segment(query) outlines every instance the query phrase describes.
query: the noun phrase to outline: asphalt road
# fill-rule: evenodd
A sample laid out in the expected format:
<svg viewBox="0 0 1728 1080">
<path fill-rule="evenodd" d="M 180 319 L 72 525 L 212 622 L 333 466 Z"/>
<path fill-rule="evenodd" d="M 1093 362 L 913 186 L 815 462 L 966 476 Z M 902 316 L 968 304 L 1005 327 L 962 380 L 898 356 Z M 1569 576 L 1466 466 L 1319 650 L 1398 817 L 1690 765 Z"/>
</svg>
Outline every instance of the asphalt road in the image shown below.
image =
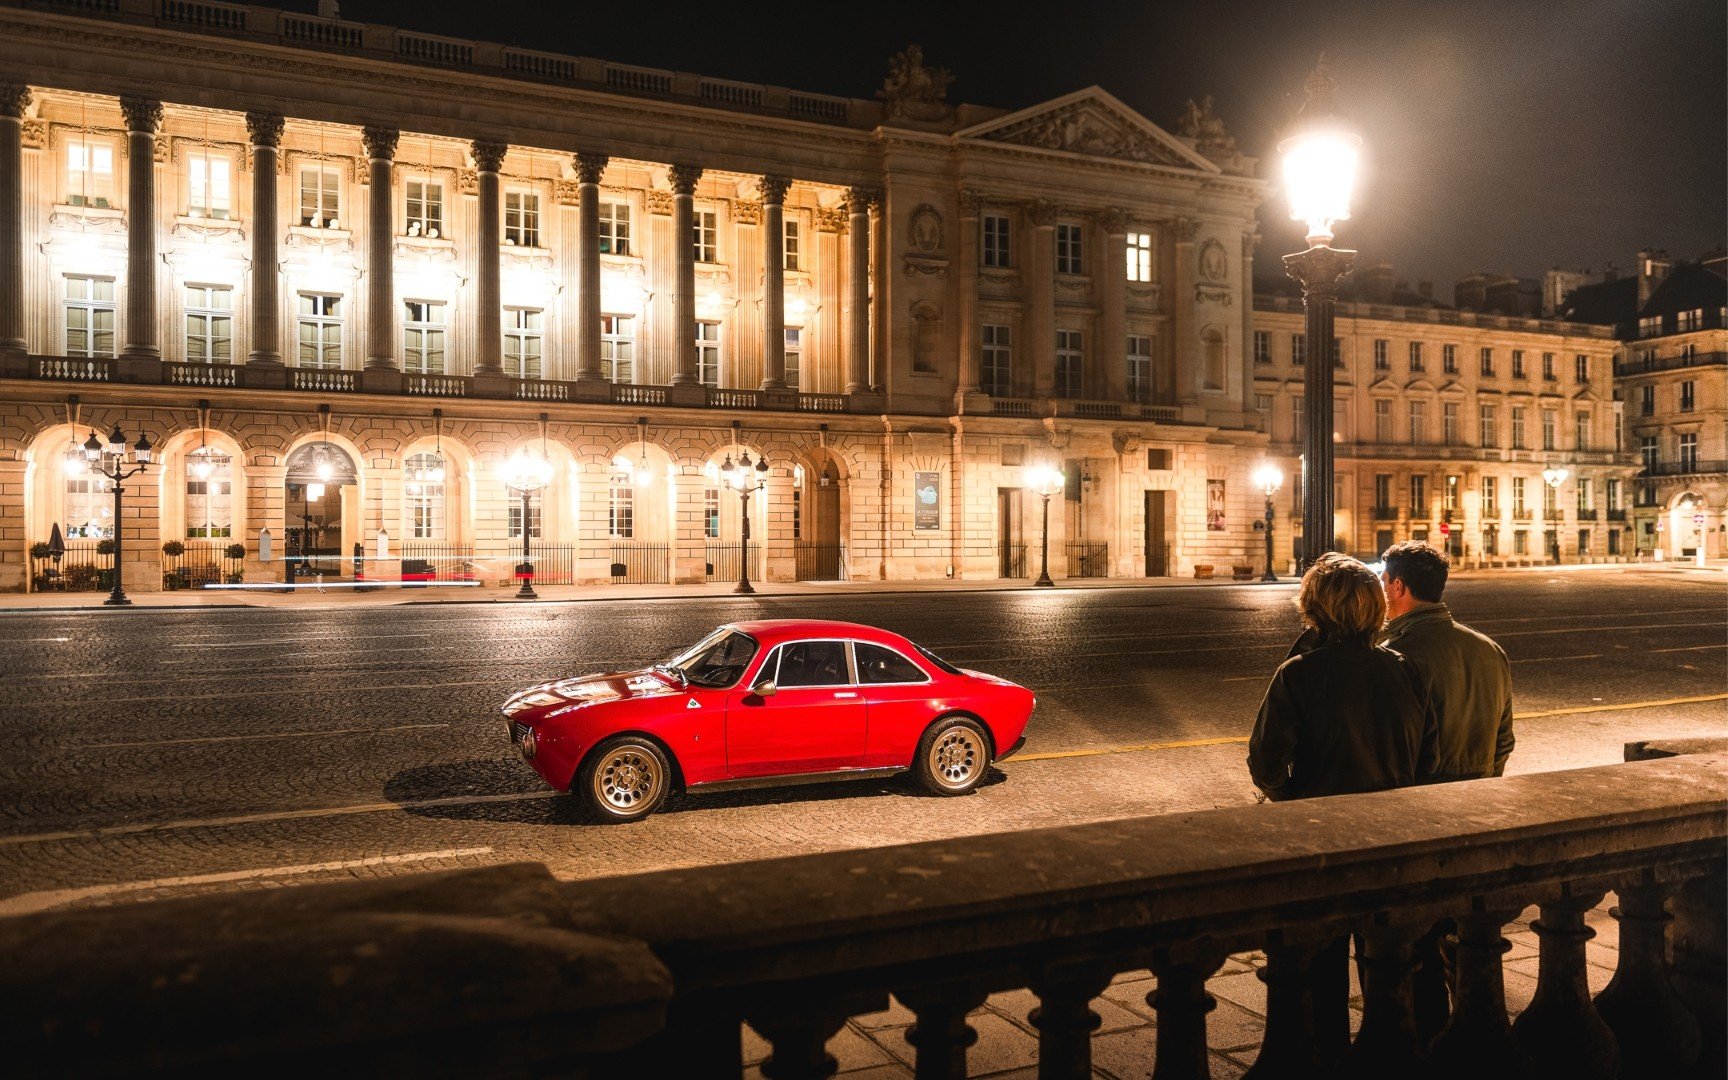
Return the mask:
<svg viewBox="0 0 1728 1080">
<path fill-rule="evenodd" d="M 1268 677 L 1296 633 L 1292 585 L 1036 592 L 927 593 L 552 604 L 0 614 L 0 913 L 519 859 L 543 860 L 564 877 L 601 875 L 1249 803 L 1243 744 Z M 926 798 L 898 780 L 676 799 L 661 815 L 627 827 L 585 826 L 511 751 L 496 707 L 509 690 L 546 679 L 646 663 L 724 621 L 756 617 L 833 617 L 871 623 L 907 634 L 955 662 L 1015 679 L 1040 694 L 1026 749 L 970 798 Z M 1500 640 L 1514 662 L 1519 743 L 1511 772 L 1617 762 L 1626 739 L 1728 733 L 1728 605 L 1720 574 L 1648 571 L 1483 575 L 1456 580 L 1447 595 L 1457 616 Z"/>
</svg>

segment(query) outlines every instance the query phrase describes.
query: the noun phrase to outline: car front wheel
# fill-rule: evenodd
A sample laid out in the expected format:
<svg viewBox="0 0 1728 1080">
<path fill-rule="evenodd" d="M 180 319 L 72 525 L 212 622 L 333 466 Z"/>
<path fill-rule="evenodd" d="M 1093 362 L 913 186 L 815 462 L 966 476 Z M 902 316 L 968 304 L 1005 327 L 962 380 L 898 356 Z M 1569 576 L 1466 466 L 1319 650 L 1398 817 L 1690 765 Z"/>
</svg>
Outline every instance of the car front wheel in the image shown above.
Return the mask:
<svg viewBox="0 0 1728 1080">
<path fill-rule="evenodd" d="M 921 785 L 932 793 L 946 796 L 966 794 L 976 788 L 988 770 L 991 760 L 988 740 L 981 727 L 973 720 L 958 716 L 943 718 L 932 725 L 921 738 L 913 768 Z"/>
<path fill-rule="evenodd" d="M 634 737 L 619 737 L 602 744 L 590 757 L 584 766 L 575 793 L 582 799 L 593 816 L 603 822 L 618 823 L 639 820 L 651 814 L 663 804 L 671 788 L 671 767 L 664 752 L 650 740 Z"/>
</svg>

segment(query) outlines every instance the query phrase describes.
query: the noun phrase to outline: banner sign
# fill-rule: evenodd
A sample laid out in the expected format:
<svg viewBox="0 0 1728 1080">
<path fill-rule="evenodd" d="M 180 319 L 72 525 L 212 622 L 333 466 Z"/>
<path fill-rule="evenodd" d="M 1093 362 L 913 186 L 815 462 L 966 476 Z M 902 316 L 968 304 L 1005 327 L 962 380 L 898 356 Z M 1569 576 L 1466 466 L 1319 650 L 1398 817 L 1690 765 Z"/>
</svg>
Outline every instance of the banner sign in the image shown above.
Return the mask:
<svg viewBox="0 0 1728 1080">
<path fill-rule="evenodd" d="M 914 474 L 915 502 L 914 525 L 916 530 L 938 530 L 940 526 L 940 473 L 919 471 Z"/>
</svg>

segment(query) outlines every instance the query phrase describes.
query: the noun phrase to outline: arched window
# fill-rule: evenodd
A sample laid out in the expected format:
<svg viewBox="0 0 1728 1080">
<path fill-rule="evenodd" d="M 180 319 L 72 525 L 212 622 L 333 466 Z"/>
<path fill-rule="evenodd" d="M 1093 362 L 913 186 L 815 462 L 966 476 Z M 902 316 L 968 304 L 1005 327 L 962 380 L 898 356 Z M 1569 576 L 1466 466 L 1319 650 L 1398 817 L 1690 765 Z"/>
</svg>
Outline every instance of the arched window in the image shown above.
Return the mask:
<svg viewBox="0 0 1728 1080">
<path fill-rule="evenodd" d="M 69 454 L 66 458 L 62 515 L 65 537 L 107 539 L 113 536 L 113 490 L 111 482 L 105 477 L 92 471 L 81 455 Z"/>
<path fill-rule="evenodd" d="M 610 480 L 608 508 L 609 536 L 614 539 L 630 539 L 634 537 L 635 526 L 634 513 L 634 489 L 631 476 L 626 473 L 613 474 Z"/>
<path fill-rule="evenodd" d="M 232 458 L 227 454 L 206 445 L 188 455 L 186 470 L 184 513 L 186 538 L 225 538 L 233 535 L 233 487 Z"/>
<path fill-rule="evenodd" d="M 446 523 L 445 504 L 445 462 L 440 454 L 425 452 L 407 457 L 405 464 L 405 521 L 408 539 L 445 540 Z"/>
</svg>

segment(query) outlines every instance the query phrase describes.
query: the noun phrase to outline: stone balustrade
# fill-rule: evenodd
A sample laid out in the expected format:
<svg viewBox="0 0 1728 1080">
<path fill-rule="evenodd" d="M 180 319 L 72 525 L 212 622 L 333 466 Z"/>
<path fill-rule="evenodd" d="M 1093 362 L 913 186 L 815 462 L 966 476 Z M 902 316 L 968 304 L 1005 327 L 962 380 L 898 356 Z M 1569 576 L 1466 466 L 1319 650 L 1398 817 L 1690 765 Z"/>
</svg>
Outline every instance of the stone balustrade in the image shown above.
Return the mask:
<svg viewBox="0 0 1728 1080">
<path fill-rule="evenodd" d="M 1252 1078 L 1315 1076 L 1314 1006 L 1303 974 L 1319 945 L 1353 930 L 1365 954 L 1364 1018 L 1340 1070 L 1346 1076 L 1721 1077 L 1728 754 L 1718 746 L 1689 756 L 1374 794 L 1135 819 L 555 885 L 533 865 L 22 917 L 0 922 L 0 1053 L 26 1074 L 229 1071 L 541 1075 L 740 1076 L 742 1022 L 773 1045 L 761 1072 L 772 1080 L 833 1075 L 825 1044 L 850 1016 L 884 1008 L 891 993 L 917 1016 L 909 1035 L 921 1077 L 964 1077 L 971 1010 L 994 991 L 1028 986 L 1036 996 L 1041 1077 L 1090 1076 L 1091 1001 L 1119 971 L 1152 970 L 1157 1056 L 1144 1063 L 1161 1080 L 1207 1077 L 1207 981 L 1228 952 L 1264 949 L 1268 1021 Z M 1412 943 L 1442 916 L 1458 920 L 1456 1008 L 1431 1048 L 1418 1045 L 1411 995 Z M 1501 981 L 1502 928 L 1530 904 L 1539 905 L 1540 975 L 1533 1004 L 1509 1024 Z M 1619 966 L 1609 986 L 1592 1000 L 1584 976 L 1585 916 L 1610 890 L 1618 895 Z"/>
</svg>

